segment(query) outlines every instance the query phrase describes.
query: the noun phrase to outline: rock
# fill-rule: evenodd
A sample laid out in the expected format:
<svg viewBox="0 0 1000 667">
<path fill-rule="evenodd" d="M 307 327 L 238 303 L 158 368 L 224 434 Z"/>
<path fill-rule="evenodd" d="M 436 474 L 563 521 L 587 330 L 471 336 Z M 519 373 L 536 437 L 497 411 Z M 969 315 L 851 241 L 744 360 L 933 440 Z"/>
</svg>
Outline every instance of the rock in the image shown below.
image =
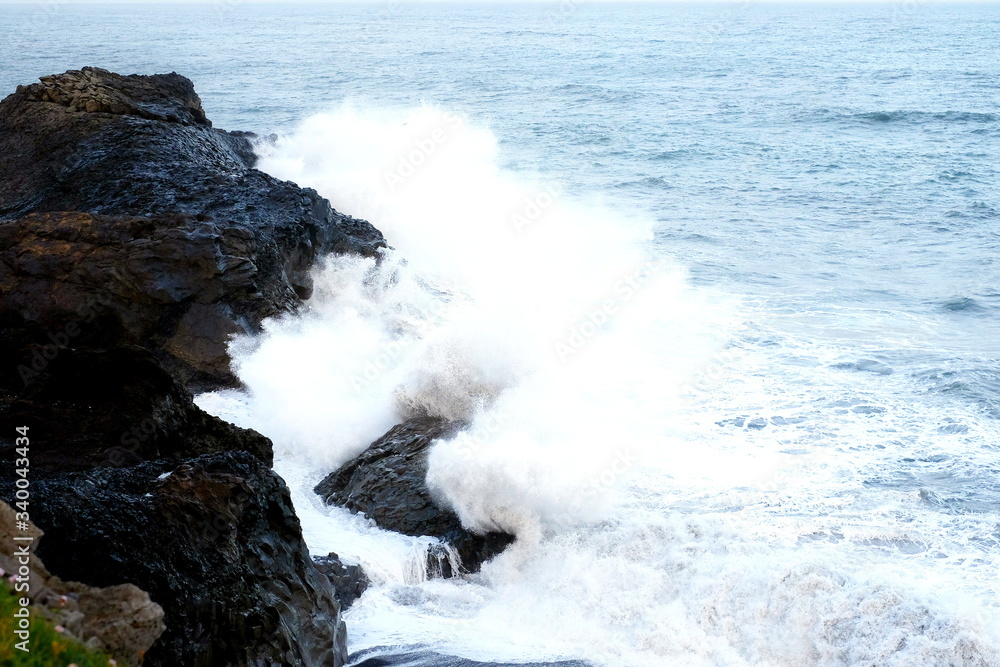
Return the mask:
<svg viewBox="0 0 1000 667">
<path fill-rule="evenodd" d="M 330 252 L 376 255 L 386 242 L 369 223 L 338 213 L 316 192 L 256 171 L 251 133 L 213 130 L 190 81 L 180 75 L 122 76 L 94 68 L 41 78 L 41 83 L 21 87 L 0 103 L 0 249 L 0 322 L 16 314 L 45 330 L 59 330 L 80 318 L 77 310 L 99 295 L 104 296 L 111 343 L 125 342 L 150 347 L 168 369 L 190 386 L 212 388 L 236 384 L 224 349 L 230 334 L 256 331 L 262 319 L 294 308 L 313 291 L 310 270 L 317 257 Z"/>
<path fill-rule="evenodd" d="M 346 662 L 346 630 L 330 581 L 320 573 L 309 557 L 287 488 L 282 480 L 256 458 L 242 451 L 204 455 L 179 464 L 161 461 L 124 468 L 105 468 L 50 476 L 32 484 L 33 518 L 47 533 L 37 552 L 56 575 L 102 587 L 131 583 L 146 591 L 164 608 L 166 630 L 147 653 L 144 665 L 203 667 L 270 664 L 339 667 Z M 0 493 L 9 497 L 11 486 L 4 486 Z"/>
<path fill-rule="evenodd" d="M 96 467 L 133 465 L 144 460 L 188 458 L 207 453 L 237 450 L 247 451 L 269 465 L 273 460 L 271 440 L 253 431 L 236 427 L 202 411 L 193 402 L 192 398 L 146 349 L 133 346 L 120 346 L 103 349 L 42 346 L 29 342 L 40 337 L 17 328 L 0 331 L 0 356 L 9 362 L 0 367 L 0 427 L 4 436 L 12 434 L 17 426 L 29 426 L 32 444 L 30 461 L 33 479 Z M 4 461 L 0 477 L 6 480 L 14 474 L 15 443 L 12 437 L 0 439 L 0 461 Z"/>
<path fill-rule="evenodd" d="M 13 503 L 16 455 L 14 426 L 29 426 L 32 518 L 48 533 L 40 551 L 54 574 L 92 586 L 117 587 L 90 614 L 94 619 L 137 604 L 126 583 L 148 591 L 166 612 L 167 631 L 147 654 L 146 665 L 342 665 L 346 650 L 346 634 L 331 584 L 309 559 L 285 484 L 269 469 L 272 443 L 262 435 L 224 422 L 197 409 L 188 393 L 147 350 L 129 345 L 106 348 L 36 346 L 29 331 L 15 328 L 0 330 L 0 356 L 13 362 L 0 367 L 0 449 L 5 463 L 0 468 L 0 496 Z M 128 635 L 128 628 L 112 624 L 104 644 L 111 646 Z M 39 361 L 46 362 L 24 380 L 16 367 Z M 134 622 L 145 624 L 141 613 Z"/>
<path fill-rule="evenodd" d="M 13 553 L 20 543 L 13 540 L 14 536 L 34 538 L 28 545 L 31 554 L 29 560 L 29 595 L 33 608 L 32 615 L 45 617 L 55 625 L 62 627 L 67 635 L 90 648 L 109 654 L 122 664 L 136 666 L 142 663 L 145 654 L 164 631 L 164 610 L 157 604 L 152 602 L 149 595 L 132 584 L 95 588 L 76 582 L 65 582 L 50 574 L 35 552 L 44 533 L 28 520 L 28 528 L 15 528 L 15 510 L 0 500 L 0 575 L 19 573 L 21 557 Z"/>
<path fill-rule="evenodd" d="M 192 385 L 213 386 L 229 382 L 228 338 L 232 334 L 252 331 L 261 318 L 297 307 L 298 296 L 277 291 L 262 299 L 259 263 L 254 235 L 245 229 L 179 215 L 165 215 L 149 218 L 97 216 L 73 212 L 30 215 L 23 219 L 0 224 L 0 320 L 13 327 L 29 325 L 59 337 L 69 332 L 75 345 L 139 344 L 152 350 L 171 371 Z M 45 334 L 37 342 L 51 343 Z"/>
<path fill-rule="evenodd" d="M 458 553 L 463 568 L 473 572 L 512 543 L 515 538 L 509 534 L 498 532 L 477 535 L 463 528 L 457 514 L 433 497 L 426 483 L 428 449 L 434 440 L 452 435 L 462 427 L 461 423 L 430 417 L 419 417 L 396 426 L 374 443 L 360 455 L 329 475 L 316 486 L 315 490 L 327 504 L 339 505 L 366 515 L 382 528 L 414 536 L 432 536 L 440 538 Z M 443 576 L 455 574 L 439 552 L 428 553 L 428 571 L 440 570 Z"/>
<path fill-rule="evenodd" d="M 80 602 L 72 628 L 86 636 L 89 620 L 103 628 L 102 642 L 134 657 L 137 644 L 130 636 L 153 627 L 139 588 L 162 606 L 166 629 L 145 655 L 146 665 L 344 665 L 347 633 L 331 581 L 345 581 L 344 599 L 361 592 L 361 573 L 330 569 L 326 576 L 309 557 L 285 484 L 270 469 L 272 450 L 268 438 L 209 416 L 195 406 L 189 390 L 234 385 L 226 349 L 230 335 L 257 331 L 263 318 L 296 309 L 312 290 L 310 270 L 317 257 L 330 252 L 377 255 L 386 242 L 369 223 L 336 213 L 319 194 L 254 170 L 253 134 L 213 130 L 190 81 L 178 75 L 128 76 L 87 68 L 41 79 L 0 101 L 0 359 L 0 498 L 14 500 L 15 426 L 30 426 L 31 516 L 47 534 L 38 551 L 56 577 L 107 590 Z"/>
<path fill-rule="evenodd" d="M 332 552 L 326 556 L 312 557 L 320 572 L 327 576 L 334 588 L 336 597 L 344 610 L 351 606 L 356 599 L 360 597 L 371 583 L 360 565 L 352 565 L 344 564 L 336 553 Z"/>
</svg>

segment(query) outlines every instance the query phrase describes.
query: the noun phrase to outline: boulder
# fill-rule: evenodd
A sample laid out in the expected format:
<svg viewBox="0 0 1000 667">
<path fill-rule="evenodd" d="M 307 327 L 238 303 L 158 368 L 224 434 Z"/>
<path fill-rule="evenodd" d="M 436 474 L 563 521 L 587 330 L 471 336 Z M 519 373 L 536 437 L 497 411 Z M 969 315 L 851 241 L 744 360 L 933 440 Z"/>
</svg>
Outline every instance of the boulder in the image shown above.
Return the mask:
<svg viewBox="0 0 1000 667">
<path fill-rule="evenodd" d="M 360 597 L 370 585 L 370 581 L 360 565 L 346 565 L 336 553 L 332 552 L 325 556 L 314 556 L 313 559 L 320 572 L 327 576 L 334 588 L 336 597 L 344 610 L 350 607 L 356 599 Z"/>
<path fill-rule="evenodd" d="M 149 351 L 132 345 L 104 348 L 41 346 L 29 341 L 39 338 L 22 329 L 0 330 L 0 356 L 9 361 L 0 368 L 0 443 L 1 478 L 7 481 L 13 474 L 15 454 L 14 428 L 29 426 L 32 478 L 105 466 L 130 466 L 145 460 L 168 459 L 179 460 L 207 453 L 243 450 L 270 465 L 273 457 L 271 441 L 257 432 L 240 428 L 207 414 L 194 404 L 191 394 L 172 377 Z"/>
<path fill-rule="evenodd" d="M 428 449 L 434 440 L 454 435 L 464 424 L 433 417 L 419 417 L 397 425 L 358 456 L 327 476 L 314 489 L 327 504 L 342 506 L 365 515 L 382 528 L 413 536 L 435 536 L 454 549 L 460 559 L 460 568 L 472 572 L 478 571 L 482 563 L 494 557 L 514 541 L 515 537 L 499 531 L 478 535 L 464 528 L 455 512 L 440 499 L 433 496 L 426 483 Z M 428 570 L 447 577 L 456 574 L 441 549 L 432 549 L 428 556 Z"/>
<path fill-rule="evenodd" d="M 0 288 L 6 297 L 0 303 L 0 322 L 18 315 L 48 331 L 60 332 L 80 320 L 80 309 L 100 299 L 107 336 L 151 348 L 169 370 L 190 386 L 205 388 L 234 385 L 225 350 L 230 334 L 256 331 L 262 319 L 296 308 L 312 291 L 310 269 L 317 258 L 329 252 L 377 255 L 386 241 L 369 223 L 338 213 L 313 190 L 279 180 L 254 169 L 253 134 L 213 130 L 190 81 L 179 75 L 123 76 L 92 67 L 43 78 L 40 83 L 24 86 L 0 102 Z"/>
<path fill-rule="evenodd" d="M 211 667 L 262 665 L 342 666 L 346 659 L 346 631 L 331 583 L 311 561 L 285 483 L 257 458 L 243 451 L 203 455 L 178 464 L 166 461 L 150 462 L 126 468 L 103 468 L 51 476 L 32 484 L 32 516 L 48 533 L 37 552 L 53 573 L 100 587 L 135 584 L 163 607 L 166 630 L 146 654 L 144 665 Z"/>
</svg>

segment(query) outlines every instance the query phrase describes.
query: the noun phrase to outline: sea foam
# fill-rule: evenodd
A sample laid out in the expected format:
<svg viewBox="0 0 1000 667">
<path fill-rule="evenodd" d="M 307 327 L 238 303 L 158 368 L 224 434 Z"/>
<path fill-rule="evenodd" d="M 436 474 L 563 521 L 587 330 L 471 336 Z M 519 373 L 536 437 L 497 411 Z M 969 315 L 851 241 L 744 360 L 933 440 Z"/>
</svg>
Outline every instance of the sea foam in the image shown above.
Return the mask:
<svg viewBox="0 0 1000 667">
<path fill-rule="evenodd" d="M 274 439 L 277 469 L 289 483 L 307 540 L 315 553 L 335 551 L 362 563 L 377 583 L 348 614 L 351 650 L 405 643 L 484 660 L 586 658 L 603 665 L 997 664 L 995 616 L 979 605 L 944 599 L 882 567 L 863 572 L 872 555 L 834 539 L 801 545 L 802 526 L 788 524 L 790 502 L 823 516 L 809 501 L 840 467 L 829 450 L 796 450 L 743 419 L 730 431 L 711 422 L 728 399 L 781 413 L 761 348 L 746 342 L 747 307 L 719 291 L 692 287 L 678 263 L 652 250 L 649 219 L 567 192 L 563 184 L 499 169 L 496 137 L 464 118 L 433 107 L 386 112 L 347 107 L 308 119 L 296 132 L 262 148 L 261 169 L 319 190 L 339 209 L 374 222 L 394 246 L 381 259 L 330 257 L 316 269 L 316 291 L 303 313 L 269 321 L 262 335 L 235 340 L 231 350 L 246 393 L 202 395 L 200 404 Z M 518 542 L 473 578 L 429 581 L 419 565 L 428 540 L 389 534 L 340 509 L 323 507 L 310 489 L 322 476 L 358 453 L 395 423 L 419 413 L 466 420 L 469 428 L 432 448 L 428 482 L 472 530 L 503 529 L 519 535 Z M 779 428 L 799 435 L 792 414 Z M 781 519 L 767 513 L 769 502 L 783 507 Z"/>
</svg>

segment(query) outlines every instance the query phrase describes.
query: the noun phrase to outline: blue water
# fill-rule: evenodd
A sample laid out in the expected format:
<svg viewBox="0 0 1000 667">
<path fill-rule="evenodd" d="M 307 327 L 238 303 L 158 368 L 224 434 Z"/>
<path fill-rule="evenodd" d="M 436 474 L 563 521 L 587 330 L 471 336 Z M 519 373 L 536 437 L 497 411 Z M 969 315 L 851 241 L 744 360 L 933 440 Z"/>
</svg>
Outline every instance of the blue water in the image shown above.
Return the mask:
<svg viewBox="0 0 1000 667">
<path fill-rule="evenodd" d="M 605 192 L 616 200 L 657 214 L 659 243 L 690 265 L 698 281 L 729 281 L 768 296 L 790 289 L 811 302 L 953 315 L 977 347 L 997 339 L 987 322 L 998 306 L 996 247 L 998 136 L 1000 131 L 999 44 L 995 34 L 1000 8 L 988 5 L 945 7 L 902 2 L 858 7 L 782 7 L 733 2 L 707 7 L 540 3 L 536 6 L 417 6 L 400 3 L 335 6 L 268 6 L 221 0 L 200 6 L 2 6 L 0 91 L 43 75 L 89 64 L 123 72 L 178 71 L 193 79 L 216 126 L 278 132 L 344 98 L 360 99 L 377 106 L 407 106 L 429 100 L 487 123 L 501 140 L 505 167 L 559 174 L 574 190 Z"/>
<path fill-rule="evenodd" d="M 609 5 L 575 1 L 518 5 L 260 5 L 227 0 L 193 6 L 0 5 L 0 92 L 53 72 L 93 65 L 124 73 L 178 71 L 192 79 L 215 126 L 292 136 L 306 119 L 350 101 L 362 109 L 413 109 L 426 102 L 460 115 L 497 138 L 497 167 L 507 173 L 559 183 L 568 196 L 621 212 L 625 227 L 638 218 L 654 222 L 647 250 L 686 269 L 692 289 L 734 300 L 739 321 L 726 345 L 741 355 L 702 398 L 680 411 L 698 424 L 676 436 L 705 451 L 707 467 L 735 446 L 791 456 L 822 451 L 825 457 L 776 496 L 662 478 L 642 479 L 627 506 L 662 513 L 726 516 L 748 540 L 773 541 L 822 554 L 850 574 L 871 570 L 955 593 L 949 604 L 974 608 L 983 626 L 996 625 L 1000 536 L 1000 68 L 1000 6 L 902 2 L 871 5 Z M 466 629 L 462 642 L 440 628 L 473 602 L 417 603 L 420 645 L 486 659 L 595 659 L 602 664 L 816 664 L 946 664 L 938 654 L 845 652 L 773 654 L 719 630 L 731 652 L 684 651 L 686 630 L 648 636 L 634 654 L 611 645 L 584 656 L 536 638 L 528 651 L 505 656 L 494 636 L 485 655 L 469 655 L 481 629 Z M 372 600 L 349 620 L 362 648 L 386 641 L 376 617 L 396 618 L 403 603 Z M 982 647 L 950 658 L 952 664 L 1000 664 Z M 650 603 L 650 615 L 666 620 L 669 608 Z M 720 565 L 696 581 L 722 577 L 729 565 Z M 996 631 L 970 631 L 995 647 Z M 663 636 L 676 638 L 676 654 L 662 648 Z M 509 583 L 486 585 L 494 596 Z"/>
</svg>

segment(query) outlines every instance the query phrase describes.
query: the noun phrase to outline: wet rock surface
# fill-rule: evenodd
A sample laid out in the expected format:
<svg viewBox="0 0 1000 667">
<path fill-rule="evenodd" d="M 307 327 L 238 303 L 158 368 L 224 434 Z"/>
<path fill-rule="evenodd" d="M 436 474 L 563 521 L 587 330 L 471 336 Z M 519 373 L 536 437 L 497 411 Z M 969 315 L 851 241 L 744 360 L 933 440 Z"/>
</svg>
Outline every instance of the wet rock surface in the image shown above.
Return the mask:
<svg viewBox="0 0 1000 667">
<path fill-rule="evenodd" d="M 251 430 L 239 428 L 202 411 L 194 404 L 191 394 L 172 377 L 148 350 L 133 345 L 102 348 L 39 346 L 22 330 L 0 331 L 0 355 L 9 362 L 0 367 L 0 428 L 9 435 L 19 426 L 29 426 L 31 436 L 31 470 L 34 478 L 97 467 L 120 467 L 158 459 L 182 459 L 207 453 L 240 450 L 249 452 L 268 465 L 273 461 L 271 440 Z M 0 459 L 5 465 L 0 477 L 6 481 L 14 473 L 15 441 L 5 438 L 0 441 Z"/>
<path fill-rule="evenodd" d="M 208 667 L 219 665 L 344 665 L 346 631 L 330 581 L 315 567 L 307 552 L 286 486 L 268 467 L 246 452 L 229 452 L 200 456 L 182 463 L 152 462 L 126 468 L 93 470 L 52 476 L 34 484 L 32 504 L 36 520 L 48 533 L 37 553 L 62 578 L 81 580 L 102 587 L 133 582 L 164 608 L 166 631 L 146 655 L 145 665 Z"/>
<path fill-rule="evenodd" d="M 54 576 L 90 587 L 138 587 L 162 608 L 166 629 L 145 654 L 145 665 L 342 665 L 346 659 L 346 633 L 332 581 L 310 558 L 284 482 L 271 470 L 272 452 L 268 438 L 214 418 L 194 406 L 191 390 L 234 385 L 226 349 L 230 335 L 257 331 L 263 318 L 296 309 L 312 290 L 310 267 L 325 252 L 376 255 L 384 244 L 381 234 L 366 222 L 337 213 L 319 194 L 254 170 L 253 135 L 212 129 L 191 82 L 179 75 L 123 76 L 89 67 L 23 86 L 0 103 L 0 360 L 0 499 L 14 501 L 15 426 L 29 426 L 31 469 L 31 517 L 46 534 L 38 553 Z M 357 574 L 335 572 L 353 582 L 345 597 L 360 591 Z M 127 596 L 106 602 L 128 607 L 138 600 Z"/>
<path fill-rule="evenodd" d="M 332 552 L 326 556 L 316 556 L 312 558 L 320 572 L 327 576 L 334 588 L 336 597 L 344 611 L 369 588 L 370 582 L 360 565 L 345 564 L 336 553 Z"/>
<path fill-rule="evenodd" d="M 153 348 L 168 369 L 190 386 L 208 387 L 234 384 L 224 346 L 230 334 L 255 331 L 262 319 L 294 308 L 312 292 L 310 270 L 317 257 L 329 252 L 374 255 L 386 244 L 381 234 L 367 222 L 338 213 L 313 190 L 279 180 L 255 169 L 251 133 L 229 133 L 212 128 L 190 81 L 179 75 L 123 76 L 93 67 L 44 78 L 40 83 L 23 86 L 0 103 L 0 287 L 8 294 L 0 308 L 19 311 L 25 319 L 49 329 L 59 329 L 78 316 L 77 310 L 97 294 L 105 296 L 106 318 L 114 321 L 121 339 Z"/>
<path fill-rule="evenodd" d="M 432 495 L 426 483 L 428 451 L 434 440 L 451 436 L 461 429 L 464 424 L 433 417 L 419 417 L 397 425 L 358 456 L 327 476 L 314 489 L 326 503 L 341 506 L 366 515 L 382 528 L 414 536 L 434 536 L 449 544 L 458 554 L 465 569 L 473 572 L 478 571 L 482 563 L 496 556 L 514 541 L 514 536 L 500 532 L 478 535 L 463 528 L 457 514 Z M 428 555 L 429 571 L 439 571 L 444 577 L 456 574 L 440 551 L 433 550 Z"/>
</svg>

